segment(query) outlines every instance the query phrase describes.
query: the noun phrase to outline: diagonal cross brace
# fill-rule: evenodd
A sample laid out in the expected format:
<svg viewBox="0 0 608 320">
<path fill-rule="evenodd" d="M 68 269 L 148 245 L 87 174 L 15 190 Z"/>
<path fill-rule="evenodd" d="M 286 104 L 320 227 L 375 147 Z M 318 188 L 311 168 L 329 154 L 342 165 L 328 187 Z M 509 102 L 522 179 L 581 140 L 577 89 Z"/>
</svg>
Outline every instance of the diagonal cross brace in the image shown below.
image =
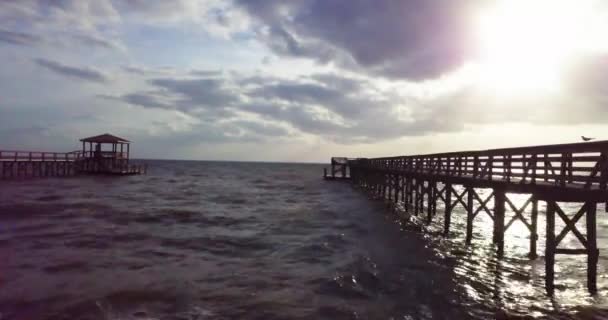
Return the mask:
<svg viewBox="0 0 608 320">
<path fill-rule="evenodd" d="M 518 219 L 524 223 L 530 232 L 532 232 L 532 228 L 531 224 L 527 221 L 523 215 L 523 213 L 528 206 L 532 201 L 534 196 L 530 196 L 529 198 L 520 209 L 517 209 L 510 199 L 507 197 L 505 197 L 507 203 L 511 209 L 515 214 L 514 215 L 506 225 L 504 229 L 505 232 L 514 222 Z"/>
<path fill-rule="evenodd" d="M 491 211 L 487 208 L 487 204 L 492 197 L 494 196 L 494 192 L 491 193 L 483 202 L 475 190 L 473 190 L 473 195 L 480 205 L 474 212 L 473 214 L 473 218 L 475 218 L 478 213 L 482 210 L 483 210 L 494 220 L 494 216 Z"/>
<path fill-rule="evenodd" d="M 467 193 L 467 189 L 465 187 L 465 189 L 459 196 L 457 192 L 454 192 L 454 194 L 456 198 L 457 199 L 450 204 L 451 208 L 455 208 L 459 201 L 463 206 L 465 208 L 467 208 L 467 206 L 463 199 L 464 195 Z"/>
<path fill-rule="evenodd" d="M 587 249 L 588 247 L 587 241 L 585 238 L 576 227 L 576 224 L 585 213 L 587 208 L 586 204 L 582 206 L 575 216 L 571 219 L 566 215 L 560 207 L 556 203 L 556 211 L 558 215 L 564 221 L 566 225 L 562 231 L 557 236 L 555 242 L 556 248 L 559 244 L 565 237 L 570 230 L 578 239 L 583 246 Z"/>
<path fill-rule="evenodd" d="M 443 194 L 445 192 L 447 185 L 444 185 L 444 186 L 440 191 L 439 188 L 435 188 L 435 200 L 437 199 L 441 199 L 445 204 L 446 200 Z"/>
</svg>

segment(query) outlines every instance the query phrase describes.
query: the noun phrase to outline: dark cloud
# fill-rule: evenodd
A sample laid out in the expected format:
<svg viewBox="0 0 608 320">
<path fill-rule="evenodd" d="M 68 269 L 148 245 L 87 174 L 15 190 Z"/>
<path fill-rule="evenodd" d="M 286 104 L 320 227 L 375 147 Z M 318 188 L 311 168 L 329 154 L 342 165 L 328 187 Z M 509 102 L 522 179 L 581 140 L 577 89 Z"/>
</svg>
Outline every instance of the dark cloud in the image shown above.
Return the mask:
<svg viewBox="0 0 608 320">
<path fill-rule="evenodd" d="M 397 107 L 403 103 L 394 92 L 381 90 L 368 80 L 342 76 L 334 73 L 323 73 L 295 79 L 284 79 L 273 76 L 258 75 L 254 77 L 241 76 L 233 74 L 215 78 L 189 79 L 157 78 L 147 82 L 156 88 L 151 91 L 130 93 L 116 99 L 135 105 L 151 108 L 179 110 L 201 120 L 213 122 L 227 122 L 245 131 L 265 136 L 288 136 L 290 127 L 305 133 L 322 136 L 332 140 L 346 143 L 376 141 L 396 138 L 406 135 L 418 135 L 434 132 L 458 130 L 455 126 L 443 121 L 433 109 L 428 112 L 415 112 L 410 110 L 410 118 L 406 119 L 400 114 Z M 242 113 L 252 114 L 264 120 L 264 122 L 244 120 Z"/>
<path fill-rule="evenodd" d="M 91 68 L 83 67 L 75 67 L 62 64 L 58 62 L 53 61 L 39 58 L 34 60 L 38 65 L 56 73 L 67 77 L 94 82 L 107 82 L 108 80 L 106 76 L 101 72 Z"/>
<path fill-rule="evenodd" d="M 236 2 L 267 28 L 260 32 L 262 39 L 279 55 L 300 56 L 314 58 L 321 62 L 334 62 L 347 67 L 389 77 L 416 79 L 433 78 L 450 71 L 466 60 L 471 40 L 467 11 L 474 0 L 456 1 L 430 0 L 405 0 L 401 1 L 385 0 L 336 0 L 332 1 L 320 0 L 306 0 L 289 2 L 278 0 L 240 0 Z"/>
<path fill-rule="evenodd" d="M 114 41 L 95 36 L 87 34 L 77 34 L 72 36 L 72 38 L 79 42 L 88 47 L 96 47 L 106 49 L 117 50 L 121 50 L 123 49 L 121 45 Z"/>
<path fill-rule="evenodd" d="M 123 70 L 131 74 L 141 76 L 159 76 L 165 74 L 169 74 L 174 73 L 175 70 L 171 67 L 151 68 L 146 67 L 137 65 L 127 65 L 120 68 Z"/>
<path fill-rule="evenodd" d="M 171 109 L 175 109 L 174 107 L 168 104 L 160 102 L 158 98 L 150 94 L 142 93 L 130 93 L 132 94 L 123 95 L 120 99 L 130 104 L 140 106 L 147 108 Z"/>
<path fill-rule="evenodd" d="M 40 44 L 43 40 L 38 36 L 26 33 L 12 31 L 0 29 L 0 42 L 3 42 L 15 45 L 30 46 Z"/>
<path fill-rule="evenodd" d="M 229 123 L 235 126 L 246 130 L 253 133 L 265 136 L 269 136 L 280 137 L 289 135 L 289 131 L 285 128 L 281 126 L 271 123 L 263 123 L 255 121 L 245 120 L 236 120 Z"/>
<path fill-rule="evenodd" d="M 325 117 L 318 111 L 323 111 L 306 105 L 301 105 L 283 106 L 271 103 L 265 104 L 251 104 L 242 106 L 243 110 L 248 112 L 255 113 L 268 120 L 279 121 L 287 123 L 303 132 L 329 137 L 334 137 L 341 132 L 346 133 L 344 131 L 345 127 L 341 124 L 331 119 Z"/>
<path fill-rule="evenodd" d="M 296 80 L 287 80 L 266 82 L 248 93 L 251 97 L 277 101 L 278 100 L 287 103 L 321 106 L 347 120 L 356 120 L 368 113 L 379 110 L 392 110 L 391 100 L 375 98 L 374 94 L 384 94 L 366 80 L 345 77 L 332 73 L 323 74 L 314 74 L 309 77 Z M 365 88 L 372 89 L 366 93 Z"/>
<path fill-rule="evenodd" d="M 230 106 L 239 101 L 239 95 L 233 90 L 226 87 L 226 82 L 222 79 L 183 79 L 162 78 L 150 80 L 149 83 L 153 85 L 169 91 L 170 92 L 180 94 L 182 98 L 177 101 L 178 107 L 185 110 L 193 109 L 201 107 L 218 108 L 225 108 Z"/>
<path fill-rule="evenodd" d="M 132 74 L 139 75 L 145 75 L 149 73 L 149 70 L 145 68 L 133 66 L 123 66 L 122 69 L 127 72 Z"/>
<path fill-rule="evenodd" d="M 194 70 L 190 71 L 190 73 L 191 75 L 201 77 L 213 77 L 222 75 L 222 70 Z"/>
</svg>

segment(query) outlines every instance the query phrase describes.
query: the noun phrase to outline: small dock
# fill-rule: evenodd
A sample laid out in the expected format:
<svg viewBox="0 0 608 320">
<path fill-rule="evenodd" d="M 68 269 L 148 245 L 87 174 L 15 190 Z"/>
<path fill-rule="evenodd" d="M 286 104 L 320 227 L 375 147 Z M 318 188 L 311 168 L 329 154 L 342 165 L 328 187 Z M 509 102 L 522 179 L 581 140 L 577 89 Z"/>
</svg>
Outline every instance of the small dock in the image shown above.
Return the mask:
<svg viewBox="0 0 608 320">
<path fill-rule="evenodd" d="M 324 168 L 324 172 L 323 177 L 326 180 L 350 181 L 349 161 L 356 160 L 343 157 L 331 157 L 331 172 L 328 176 L 327 168 Z"/>
<path fill-rule="evenodd" d="M 130 159 L 130 141 L 107 133 L 100 135 L 81 139 L 83 149 L 69 152 L 51 152 L 29 151 L 0 150 L 0 179 L 5 179 L 39 177 L 63 177 L 87 174 L 112 175 L 117 176 L 147 174 L 147 164 L 131 164 Z"/>
<path fill-rule="evenodd" d="M 548 295 L 553 295 L 555 288 L 555 258 L 556 254 L 571 255 L 587 255 L 587 287 L 592 294 L 597 291 L 597 266 L 599 251 L 597 247 L 596 220 L 598 204 L 608 203 L 608 141 L 593 142 L 445 153 L 377 158 L 332 158 L 332 177 L 337 175 L 337 179 L 350 179 L 351 183 L 372 195 L 391 203 L 401 203 L 408 214 L 414 215 L 425 214 L 426 222 L 431 223 L 437 216 L 437 203 L 443 204 L 443 235 L 449 236 L 453 211 L 459 205 L 466 213 L 466 245 L 471 243 L 475 218 L 480 214 L 487 214 L 493 221 L 493 234 L 492 238 L 498 257 L 504 257 L 504 234 L 515 221 L 521 221 L 530 233 L 530 259 L 537 259 L 539 201 L 544 203 L 546 217 L 545 286 Z M 576 248 L 565 247 L 562 240 L 569 234 L 574 235 L 580 244 Z M 527 200 L 522 204 L 515 203 L 509 198 L 509 194 L 528 194 Z M 566 212 L 564 203 L 576 205 L 579 209 L 575 212 Z M 487 197 L 480 197 L 479 189 L 492 189 Z M 561 220 L 565 226 L 562 230 L 556 230 L 556 220 Z"/>
</svg>

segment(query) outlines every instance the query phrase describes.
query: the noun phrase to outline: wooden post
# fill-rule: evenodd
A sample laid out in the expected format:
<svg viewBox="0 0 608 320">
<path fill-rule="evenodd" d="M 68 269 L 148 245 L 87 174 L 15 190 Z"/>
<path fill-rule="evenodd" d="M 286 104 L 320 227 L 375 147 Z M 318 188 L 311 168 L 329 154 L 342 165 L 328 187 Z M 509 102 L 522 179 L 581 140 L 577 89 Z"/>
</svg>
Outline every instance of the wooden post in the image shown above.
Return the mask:
<svg viewBox="0 0 608 320">
<path fill-rule="evenodd" d="M 406 200 L 407 194 L 406 189 L 407 191 L 407 187 L 406 182 L 407 182 L 406 177 L 404 174 L 402 177 L 401 175 L 401 201 L 403 202 L 404 206 L 404 208 L 407 208 Z"/>
<path fill-rule="evenodd" d="M 537 231 L 538 215 L 538 199 L 533 195 L 532 205 L 531 220 L 531 227 L 530 242 L 530 246 L 529 259 L 537 259 L 537 245 L 538 235 Z"/>
<path fill-rule="evenodd" d="M 373 180 L 375 193 L 375 197 L 380 197 L 380 196 L 382 192 L 382 175 L 380 172 L 376 171 L 374 172 L 373 173 Z"/>
<path fill-rule="evenodd" d="M 494 159 L 493 155 L 490 155 L 488 158 L 488 180 L 491 181 L 493 177 L 493 165 Z"/>
<path fill-rule="evenodd" d="M 507 182 L 511 182 L 511 175 L 512 159 L 512 155 L 510 154 L 505 157 L 504 155 L 503 158 L 503 162 L 504 170 L 504 174 L 506 177 Z M 524 153 L 522 160 L 522 165 L 524 168 L 524 172 L 525 170 L 525 155 Z M 525 180 L 525 176 L 524 174 L 524 178 Z"/>
<path fill-rule="evenodd" d="M 567 165 L 568 183 L 572 183 L 573 181 L 573 165 L 572 154 L 570 151 L 567 155 L 568 162 Z"/>
<path fill-rule="evenodd" d="M 406 183 L 406 189 L 407 187 L 406 196 L 405 207 L 407 212 L 411 212 L 411 207 L 413 194 L 413 186 L 412 188 L 413 179 L 410 177 L 408 177 Z"/>
<path fill-rule="evenodd" d="M 415 186 L 415 190 L 414 209 L 414 214 L 417 215 L 420 209 L 419 204 L 420 206 L 420 183 L 418 178 L 416 178 Z"/>
<path fill-rule="evenodd" d="M 445 195 L 445 202 L 444 223 L 444 232 L 443 232 L 446 237 L 449 235 L 450 226 L 451 222 L 451 217 L 452 205 L 451 201 L 452 185 L 451 183 L 447 183 L 445 189 L 446 194 Z"/>
<path fill-rule="evenodd" d="M 473 222 L 474 217 L 473 214 L 473 209 L 474 211 L 473 204 L 473 194 L 474 188 L 471 186 L 467 186 L 467 209 L 466 207 L 467 215 L 467 223 L 466 238 L 465 242 L 468 246 L 470 244 L 472 240 Z"/>
<path fill-rule="evenodd" d="M 433 185 L 433 194 L 432 211 L 432 215 L 435 216 L 436 214 L 437 204 L 438 198 L 437 191 L 437 182 L 435 181 Z"/>
<path fill-rule="evenodd" d="M 389 202 L 391 202 L 393 198 L 394 180 L 394 176 L 390 174 L 387 174 L 387 184 L 388 188 L 387 192 L 388 194 L 388 198 Z"/>
<path fill-rule="evenodd" d="M 394 202 L 397 203 L 399 202 L 399 198 L 400 182 L 400 178 L 398 175 L 394 175 Z"/>
<path fill-rule="evenodd" d="M 407 203 L 409 207 L 411 207 L 413 203 L 414 199 L 414 193 L 413 195 L 414 189 L 414 180 L 411 176 L 410 179 L 408 181 L 408 186 L 409 190 L 408 191 L 408 198 Z"/>
<path fill-rule="evenodd" d="M 590 293 L 595 294 L 597 293 L 597 266 L 599 251 L 597 248 L 596 225 L 596 218 L 597 202 L 586 202 L 587 211 L 586 214 L 587 248 L 587 286 Z"/>
<path fill-rule="evenodd" d="M 331 172 L 332 178 L 335 178 L 335 163 L 333 158 L 331 161 Z M 127 150 L 129 150 L 129 145 L 127 145 Z"/>
<path fill-rule="evenodd" d="M 435 182 L 430 180 L 428 181 L 427 192 L 427 223 L 431 223 L 432 222 L 433 212 L 433 208 L 434 190 L 434 186 Z"/>
<path fill-rule="evenodd" d="M 556 247 L 555 244 L 555 224 L 556 202 L 552 201 L 547 201 L 546 220 L 546 237 L 545 260 L 545 287 L 548 295 L 553 295 L 554 291 L 554 274 L 555 252 Z"/>
<path fill-rule="evenodd" d="M 560 174 L 560 185 L 563 187 L 565 187 L 566 183 L 567 171 L 567 155 L 566 153 L 562 153 L 561 159 Z"/>
<path fill-rule="evenodd" d="M 548 154 L 546 153 L 544 153 L 544 167 L 543 165 L 544 173 L 544 181 L 548 181 L 549 180 L 548 175 L 548 170 L 550 164 L 551 166 L 551 162 L 549 162 L 548 158 Z"/>
<path fill-rule="evenodd" d="M 536 153 L 532 155 L 532 166 L 531 170 L 532 170 L 531 180 L 531 184 L 536 184 L 537 174 L 537 168 L 538 162 L 537 155 Z"/>
<path fill-rule="evenodd" d="M 473 178 L 477 178 L 479 171 L 479 157 L 477 154 L 474 156 L 473 171 Z"/>
<path fill-rule="evenodd" d="M 494 238 L 494 242 L 497 246 L 497 253 L 498 257 L 502 257 L 504 252 L 504 229 L 505 207 L 505 199 L 506 195 L 504 189 L 495 188 L 494 191 Z"/>
<path fill-rule="evenodd" d="M 324 168 L 324 178 L 327 178 L 327 168 Z M 122 154 L 122 149 L 121 152 Z"/>
<path fill-rule="evenodd" d="M 388 175 L 384 174 L 381 176 L 383 177 L 382 182 L 382 199 L 385 200 L 386 200 L 387 194 L 387 183 Z"/>
<path fill-rule="evenodd" d="M 420 196 L 419 213 L 424 213 L 424 203 L 426 190 L 425 189 L 425 181 L 423 180 L 421 180 L 420 187 Z"/>
</svg>

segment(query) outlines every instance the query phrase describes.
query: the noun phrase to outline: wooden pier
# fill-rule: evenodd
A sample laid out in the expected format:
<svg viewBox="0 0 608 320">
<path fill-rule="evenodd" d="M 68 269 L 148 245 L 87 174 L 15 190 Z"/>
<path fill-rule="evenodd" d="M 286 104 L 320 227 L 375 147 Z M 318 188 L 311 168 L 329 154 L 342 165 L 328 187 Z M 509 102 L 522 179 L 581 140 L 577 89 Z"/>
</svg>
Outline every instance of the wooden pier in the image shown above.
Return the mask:
<svg viewBox="0 0 608 320">
<path fill-rule="evenodd" d="M 504 233 L 517 220 L 523 222 L 530 234 L 530 258 L 535 259 L 537 254 L 539 202 L 545 202 L 546 211 L 545 287 L 549 295 L 554 294 L 555 254 L 587 255 L 587 287 L 592 294 L 596 292 L 597 266 L 599 251 L 597 247 L 596 224 L 597 206 L 608 201 L 608 141 L 499 149 L 365 159 L 348 159 L 337 171 L 344 178 L 348 169 L 353 184 L 372 194 L 391 202 L 402 203 L 407 212 L 416 215 L 425 213 L 426 222 L 431 223 L 436 215 L 438 203 L 443 203 L 443 234 L 448 237 L 453 209 L 460 204 L 466 213 L 466 243 L 470 245 L 474 221 L 480 212 L 488 214 L 493 219 L 493 239 L 499 258 L 504 255 Z M 569 234 L 573 234 L 581 245 L 577 248 L 566 248 L 560 243 Z M 528 199 L 520 207 L 511 200 L 507 194 L 528 194 Z M 576 213 L 565 212 L 563 203 L 576 203 L 581 207 Z M 556 219 L 562 220 L 565 226 L 562 230 L 556 230 Z M 492 189 L 487 197 L 480 196 L 479 189 Z M 578 223 L 584 218 L 584 232 L 580 231 Z M 509 220 L 505 219 L 507 211 L 513 214 Z"/>
<path fill-rule="evenodd" d="M 97 136 L 81 139 L 82 145 L 82 150 L 61 153 L 57 152 L 19 151 L 0 150 L 0 179 L 26 178 L 33 177 L 57 177 L 72 176 L 83 174 L 126 175 L 143 174 L 147 173 L 147 166 L 143 164 L 136 165 L 130 164 L 129 155 L 129 141 L 109 134 L 105 134 Z M 105 151 L 101 148 L 104 144 L 111 145 L 111 149 Z"/>
<path fill-rule="evenodd" d="M 324 168 L 324 173 L 323 177 L 327 180 L 350 180 L 349 161 L 355 159 L 350 159 L 342 157 L 331 157 L 331 173 L 332 174 L 328 175 L 327 168 Z"/>
</svg>

